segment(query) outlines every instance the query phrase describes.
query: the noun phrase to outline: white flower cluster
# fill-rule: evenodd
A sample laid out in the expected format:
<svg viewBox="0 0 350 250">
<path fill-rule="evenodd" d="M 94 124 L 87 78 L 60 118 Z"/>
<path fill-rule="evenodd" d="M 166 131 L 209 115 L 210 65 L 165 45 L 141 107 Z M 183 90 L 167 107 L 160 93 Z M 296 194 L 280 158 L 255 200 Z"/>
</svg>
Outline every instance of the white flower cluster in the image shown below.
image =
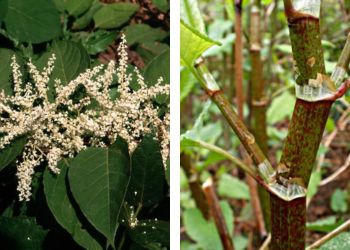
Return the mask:
<svg viewBox="0 0 350 250">
<path fill-rule="evenodd" d="M 33 82 L 23 83 L 21 72 L 14 56 L 12 60 L 14 87 L 14 96 L 6 96 L 4 91 L 0 92 L 0 148 L 4 148 L 16 138 L 22 136 L 27 136 L 27 140 L 21 160 L 17 162 L 17 168 L 19 199 L 28 201 L 31 195 L 31 181 L 34 170 L 40 163 L 46 161 L 50 170 L 55 173 L 60 173 L 57 164 L 63 157 L 71 157 L 88 146 L 103 147 L 113 143 L 119 136 L 128 142 L 130 153 L 134 150 L 143 135 L 154 132 L 160 142 L 163 160 L 165 164 L 169 153 L 169 130 L 170 116 L 167 112 L 163 117 L 159 119 L 159 111 L 154 102 L 154 98 L 159 94 L 169 95 L 169 85 L 163 85 L 161 77 L 154 86 L 147 87 L 139 71 L 135 69 L 139 90 L 133 91 L 130 87 L 133 75 L 127 73 L 127 65 L 128 59 L 124 34 L 118 50 L 120 58 L 118 68 L 112 60 L 106 68 L 103 64 L 87 70 L 66 85 L 62 85 L 59 80 L 55 80 L 56 98 L 51 103 L 48 96 L 48 83 L 54 67 L 55 55 L 50 58 L 46 67 L 40 73 L 32 61 L 28 62 L 29 72 Z M 111 98 L 110 92 L 115 74 L 118 78 L 117 87 L 118 98 Z M 78 100 L 73 99 L 78 88 L 83 88 L 85 95 Z"/>
</svg>

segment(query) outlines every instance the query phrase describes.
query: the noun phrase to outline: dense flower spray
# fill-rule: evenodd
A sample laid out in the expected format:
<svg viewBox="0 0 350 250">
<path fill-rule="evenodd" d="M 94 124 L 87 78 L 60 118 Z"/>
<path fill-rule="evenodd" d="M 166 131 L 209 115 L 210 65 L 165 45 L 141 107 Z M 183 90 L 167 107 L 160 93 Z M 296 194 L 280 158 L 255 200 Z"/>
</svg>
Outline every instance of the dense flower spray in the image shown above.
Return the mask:
<svg viewBox="0 0 350 250">
<path fill-rule="evenodd" d="M 48 83 L 54 67 L 55 55 L 52 55 L 43 71 L 39 72 L 35 65 L 29 60 L 28 67 L 32 82 L 23 83 L 21 71 L 15 57 L 12 58 L 14 89 L 14 96 L 6 96 L 4 91 L 0 92 L 0 134 L 4 135 L 0 138 L 0 149 L 6 148 L 14 139 L 25 135 L 27 139 L 21 159 L 17 163 L 17 170 L 19 199 L 28 201 L 31 195 L 31 182 L 35 167 L 46 161 L 50 171 L 58 174 L 60 170 L 56 165 L 63 157 L 71 157 L 88 146 L 105 147 L 120 137 L 128 142 L 130 153 L 134 150 L 144 135 L 153 132 L 160 142 L 163 160 L 165 164 L 169 153 L 169 132 L 170 116 L 168 112 L 160 118 L 158 108 L 154 103 L 154 98 L 159 94 L 169 95 L 169 85 L 162 84 L 163 78 L 149 88 L 137 68 L 133 74 L 127 73 L 127 67 L 128 57 L 125 36 L 123 35 L 118 49 L 119 57 L 118 68 L 112 60 L 107 66 L 101 65 L 87 70 L 66 85 L 62 85 L 59 80 L 55 79 L 56 98 L 50 102 L 48 95 Z M 110 91 L 114 76 L 117 76 L 117 98 L 111 98 Z M 133 75 L 137 78 L 138 90 L 133 91 L 130 87 Z M 77 89 L 83 89 L 85 94 L 79 99 L 74 98 Z"/>
</svg>

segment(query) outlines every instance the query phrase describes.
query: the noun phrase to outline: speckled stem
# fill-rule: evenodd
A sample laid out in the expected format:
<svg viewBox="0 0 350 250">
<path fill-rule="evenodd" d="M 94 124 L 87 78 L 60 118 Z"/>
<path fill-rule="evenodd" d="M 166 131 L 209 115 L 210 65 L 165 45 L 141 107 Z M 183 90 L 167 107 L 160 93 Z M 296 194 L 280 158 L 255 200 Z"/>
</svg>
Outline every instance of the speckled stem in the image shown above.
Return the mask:
<svg viewBox="0 0 350 250">
<path fill-rule="evenodd" d="M 284 169 L 284 173 L 279 175 L 290 180 L 297 180 L 307 187 L 309 180 L 319 146 L 332 102 L 308 102 L 297 99 L 285 144 L 279 166 Z M 318 72 L 324 74 L 325 71 L 319 24 L 319 19 L 309 15 L 304 15 L 300 13 L 292 13 L 289 9 L 289 1 L 285 1 L 285 5 L 288 21 L 294 59 L 299 73 L 296 82 L 300 85 L 304 85 L 308 83 L 308 79 L 315 79 Z M 306 201 L 304 197 L 288 202 L 284 201 L 277 197 L 272 195 L 271 198 L 271 210 L 272 238 L 270 246 L 271 250 L 280 250 L 305 249 L 305 244 Z"/>
<path fill-rule="evenodd" d="M 196 70 L 195 75 L 206 92 L 219 108 L 221 112 L 224 116 L 231 127 L 235 132 L 255 164 L 258 165 L 266 160 L 266 158 L 259 146 L 257 144 L 253 135 L 249 132 L 247 128 L 237 114 L 233 109 L 230 103 L 224 95 L 216 83 L 215 79 L 212 76 L 205 65 L 204 66 L 203 61 L 196 64 Z"/>
</svg>

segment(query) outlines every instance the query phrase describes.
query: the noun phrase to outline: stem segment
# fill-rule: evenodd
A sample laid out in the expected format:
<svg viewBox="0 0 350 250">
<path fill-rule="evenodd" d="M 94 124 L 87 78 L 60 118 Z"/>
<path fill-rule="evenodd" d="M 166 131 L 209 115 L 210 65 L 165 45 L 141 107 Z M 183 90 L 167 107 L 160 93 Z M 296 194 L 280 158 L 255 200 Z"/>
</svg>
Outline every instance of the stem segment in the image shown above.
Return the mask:
<svg viewBox="0 0 350 250">
<path fill-rule="evenodd" d="M 264 154 L 268 156 L 268 146 L 267 142 L 268 140 L 266 129 L 266 111 L 267 99 L 265 96 L 265 89 L 263 75 L 263 66 L 261 58 L 261 45 L 260 4 L 260 0 L 256 0 L 251 8 L 250 19 L 250 48 L 251 66 L 252 70 L 251 75 L 251 88 L 250 92 L 251 96 L 251 127 L 258 144 L 261 148 Z M 267 192 L 259 186 L 258 191 L 262 209 L 264 216 L 264 221 L 269 231 L 270 228 L 270 211 L 269 196 Z"/>
<path fill-rule="evenodd" d="M 298 183 L 304 187 L 308 184 L 314 162 L 328 116 L 332 102 L 308 102 L 297 99 L 282 155 L 281 161 L 277 170 L 277 178 L 283 178 Z M 293 54 L 298 71 L 297 84 L 302 85 L 308 84 L 308 79 L 315 79 L 318 73 L 324 74 L 325 70 L 319 27 L 319 19 L 313 16 L 295 12 L 290 0 L 285 0 L 285 11 L 288 21 Z M 304 197 L 287 202 L 273 195 L 271 197 L 271 215 L 272 237 L 270 249 L 277 250 L 305 249 L 305 243 L 306 201 Z"/>
<path fill-rule="evenodd" d="M 203 189 L 209 205 L 212 217 L 213 217 L 220 236 L 222 244 L 223 244 L 225 250 L 234 250 L 234 248 L 230 234 L 228 231 L 222 211 L 219 202 L 214 188 L 212 179 L 210 177 L 203 185 Z"/>
<path fill-rule="evenodd" d="M 243 106 L 244 102 L 243 83 L 243 55 L 242 22 L 242 0 L 235 0 L 235 32 L 236 36 L 235 45 L 235 80 L 236 98 L 237 108 L 239 117 L 243 117 Z"/>
</svg>

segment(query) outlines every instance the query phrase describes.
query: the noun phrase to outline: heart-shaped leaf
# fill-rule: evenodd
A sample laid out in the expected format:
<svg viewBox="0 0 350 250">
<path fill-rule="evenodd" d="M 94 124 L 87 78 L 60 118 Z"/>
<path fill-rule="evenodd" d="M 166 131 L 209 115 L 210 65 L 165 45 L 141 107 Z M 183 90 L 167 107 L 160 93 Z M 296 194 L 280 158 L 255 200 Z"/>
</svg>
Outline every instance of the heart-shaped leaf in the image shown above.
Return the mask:
<svg viewBox="0 0 350 250">
<path fill-rule="evenodd" d="M 112 246 L 118 225 L 118 219 L 125 196 L 130 177 L 130 163 L 129 156 L 125 154 L 124 150 L 116 147 L 106 148 L 89 148 L 79 153 L 71 163 L 68 174 L 71 190 L 74 198 L 85 216 L 93 226 L 107 238 L 109 242 Z"/>
<path fill-rule="evenodd" d="M 78 208 L 73 206 L 73 198 L 70 193 L 68 181 L 67 177 L 68 167 L 68 160 L 61 160 L 58 165 L 61 171 L 58 175 L 53 174 L 47 169 L 45 169 L 43 182 L 46 199 L 49 207 L 57 222 L 70 233 L 72 237 L 78 244 L 87 249 L 92 249 L 96 250 L 103 249 L 99 243 L 93 238 L 85 228 L 87 227 L 81 223 L 78 217 Z"/>
</svg>

